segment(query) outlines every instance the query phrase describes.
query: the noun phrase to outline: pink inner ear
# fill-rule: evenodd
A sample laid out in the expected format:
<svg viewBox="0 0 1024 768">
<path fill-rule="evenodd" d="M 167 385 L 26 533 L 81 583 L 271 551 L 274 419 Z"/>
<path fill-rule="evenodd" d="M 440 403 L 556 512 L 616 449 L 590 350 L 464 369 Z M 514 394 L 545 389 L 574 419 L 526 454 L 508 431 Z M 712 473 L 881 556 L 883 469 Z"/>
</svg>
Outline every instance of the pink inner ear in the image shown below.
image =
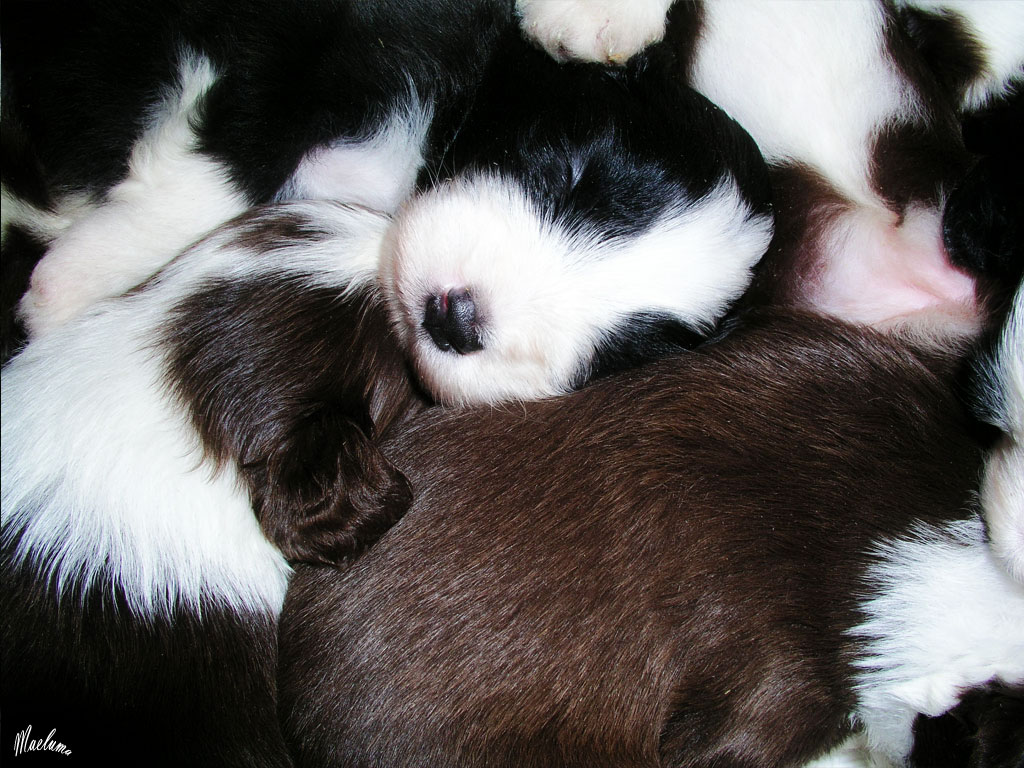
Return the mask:
<svg viewBox="0 0 1024 768">
<path fill-rule="evenodd" d="M 922 313 L 950 315 L 977 321 L 980 316 L 973 277 L 951 264 L 941 238 L 941 212 L 934 208 L 908 208 L 902 222 L 890 210 L 857 208 L 839 216 L 822 239 L 820 251 L 823 255 L 813 283 L 803 289 L 804 297 L 816 308 L 845 320 L 884 328 L 909 320 Z"/>
</svg>

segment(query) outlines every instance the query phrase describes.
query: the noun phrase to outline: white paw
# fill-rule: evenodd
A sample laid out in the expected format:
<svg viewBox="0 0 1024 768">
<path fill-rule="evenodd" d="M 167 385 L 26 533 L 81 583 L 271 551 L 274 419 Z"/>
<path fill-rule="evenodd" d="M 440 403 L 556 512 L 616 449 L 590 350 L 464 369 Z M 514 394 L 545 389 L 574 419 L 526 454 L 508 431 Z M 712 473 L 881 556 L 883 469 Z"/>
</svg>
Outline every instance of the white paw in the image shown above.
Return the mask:
<svg viewBox="0 0 1024 768">
<path fill-rule="evenodd" d="M 648 45 L 664 37 L 667 11 L 673 0 L 517 0 L 516 5 L 524 35 L 540 44 L 550 55 L 560 60 L 571 59 L 595 62 L 621 64 Z"/>
</svg>

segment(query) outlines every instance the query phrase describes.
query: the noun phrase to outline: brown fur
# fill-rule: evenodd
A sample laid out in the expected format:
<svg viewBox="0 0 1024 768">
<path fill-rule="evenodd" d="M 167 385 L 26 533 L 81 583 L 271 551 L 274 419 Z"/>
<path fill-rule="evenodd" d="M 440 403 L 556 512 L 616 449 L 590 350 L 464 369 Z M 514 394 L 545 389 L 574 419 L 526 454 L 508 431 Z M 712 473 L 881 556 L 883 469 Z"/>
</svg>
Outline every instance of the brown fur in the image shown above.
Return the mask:
<svg viewBox="0 0 1024 768">
<path fill-rule="evenodd" d="M 389 328 L 383 302 L 370 287 L 340 295 L 336 288 L 312 288 L 301 284 L 303 279 L 272 274 L 251 280 L 214 283 L 181 303 L 168 326 L 165 340 L 172 350 L 167 379 L 188 409 L 207 453 L 220 462 L 237 461 L 252 494 L 254 510 L 266 535 L 291 562 L 335 563 L 356 554 L 377 539 L 407 508 L 412 494 L 404 477 L 380 453 L 376 444 L 391 425 L 423 406 L 426 400 L 414 389 L 405 358 Z M 253 249 L 253 258 L 275 258 L 273 247 L 324 237 L 303 217 L 253 215 L 237 224 L 238 246 Z"/>
<path fill-rule="evenodd" d="M 361 766 L 779 766 L 797 764 L 836 744 L 848 727 L 852 698 L 846 630 L 857 622 L 861 578 L 873 543 L 919 522 L 961 517 L 975 482 L 979 457 L 945 381 L 947 363 L 915 353 L 884 337 L 809 318 L 754 322 L 715 346 L 599 382 L 564 399 L 502 410 L 425 414 L 394 435 L 383 451 L 408 477 L 417 494 L 411 512 L 347 570 L 299 568 L 292 583 L 281 624 L 281 699 L 285 732 L 302 764 Z"/>
</svg>

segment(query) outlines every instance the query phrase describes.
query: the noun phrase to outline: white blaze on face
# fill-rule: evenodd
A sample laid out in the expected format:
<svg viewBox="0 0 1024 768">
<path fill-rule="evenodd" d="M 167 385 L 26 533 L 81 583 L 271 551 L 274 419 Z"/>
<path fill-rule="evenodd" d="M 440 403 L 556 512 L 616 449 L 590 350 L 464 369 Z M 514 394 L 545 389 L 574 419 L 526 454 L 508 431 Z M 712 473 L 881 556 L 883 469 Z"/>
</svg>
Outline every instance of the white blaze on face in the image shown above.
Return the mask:
<svg viewBox="0 0 1024 768">
<path fill-rule="evenodd" d="M 753 216 L 730 177 L 726 177 L 702 200 L 679 200 L 643 233 L 607 240 L 598 229 L 584 227 L 572 233 L 544 216 L 516 184 L 496 177 L 478 177 L 449 184 L 417 198 L 398 214 L 381 269 L 393 319 L 427 389 L 443 403 L 468 403 L 541 398 L 564 393 L 586 368 L 598 346 L 619 322 L 638 312 L 665 312 L 696 328 L 712 325 L 750 282 L 752 268 L 766 250 L 772 231 L 770 220 Z M 466 290 L 474 300 L 483 350 L 462 355 L 439 349 L 423 327 L 424 309 L 431 296 Z"/>
</svg>

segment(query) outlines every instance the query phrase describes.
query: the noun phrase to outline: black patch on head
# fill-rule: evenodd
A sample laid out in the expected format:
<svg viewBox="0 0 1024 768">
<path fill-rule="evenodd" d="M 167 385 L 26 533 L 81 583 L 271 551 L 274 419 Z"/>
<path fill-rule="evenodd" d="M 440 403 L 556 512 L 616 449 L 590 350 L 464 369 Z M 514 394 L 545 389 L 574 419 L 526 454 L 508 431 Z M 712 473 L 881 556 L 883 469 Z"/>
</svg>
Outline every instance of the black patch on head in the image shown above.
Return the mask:
<svg viewBox="0 0 1024 768">
<path fill-rule="evenodd" d="M 459 133 L 438 164 L 420 177 L 428 182 L 463 175 L 498 175 L 523 188 L 542 216 L 571 233 L 607 240 L 632 237 L 644 232 L 669 211 L 690 206 L 708 194 L 727 172 L 732 173 L 755 213 L 770 211 L 770 188 L 765 165 L 752 139 L 720 109 L 684 84 L 684 68 L 672 47 L 664 44 L 652 46 L 620 69 L 585 63 L 560 63 L 525 42 L 517 32 L 502 38 Z"/>
<path fill-rule="evenodd" d="M 340 296 L 341 289 L 309 288 L 299 276 L 274 274 L 247 281 L 217 281 L 185 300 L 175 310 L 163 337 L 170 350 L 167 373 L 172 389 L 188 407 L 207 452 L 219 462 L 235 461 L 249 486 L 255 511 L 265 533 L 290 561 L 337 562 L 360 552 L 403 514 L 412 494 L 405 480 L 376 450 L 376 441 L 389 426 L 422 403 L 411 385 L 404 358 L 392 336 L 381 301 L 369 289 Z"/>
<path fill-rule="evenodd" d="M 35 567 L 12 565 L 13 542 L 4 548 L 0 584 L 0 654 L 3 749 L 11 748 L 16 734 L 31 726 L 31 740 L 43 740 L 53 728 L 54 738 L 72 751 L 70 757 L 51 755 L 54 764 L 147 765 L 175 768 L 186 765 L 285 768 L 291 765 L 279 728 L 276 713 L 276 619 L 269 613 L 237 613 L 209 601 L 202 606 L 200 615 L 179 607 L 166 616 L 145 618 L 132 614 L 122 589 L 103 577 L 81 597 L 73 588 L 60 600 Z M 29 752 L 19 756 L 30 764 L 42 755 Z"/>
</svg>

